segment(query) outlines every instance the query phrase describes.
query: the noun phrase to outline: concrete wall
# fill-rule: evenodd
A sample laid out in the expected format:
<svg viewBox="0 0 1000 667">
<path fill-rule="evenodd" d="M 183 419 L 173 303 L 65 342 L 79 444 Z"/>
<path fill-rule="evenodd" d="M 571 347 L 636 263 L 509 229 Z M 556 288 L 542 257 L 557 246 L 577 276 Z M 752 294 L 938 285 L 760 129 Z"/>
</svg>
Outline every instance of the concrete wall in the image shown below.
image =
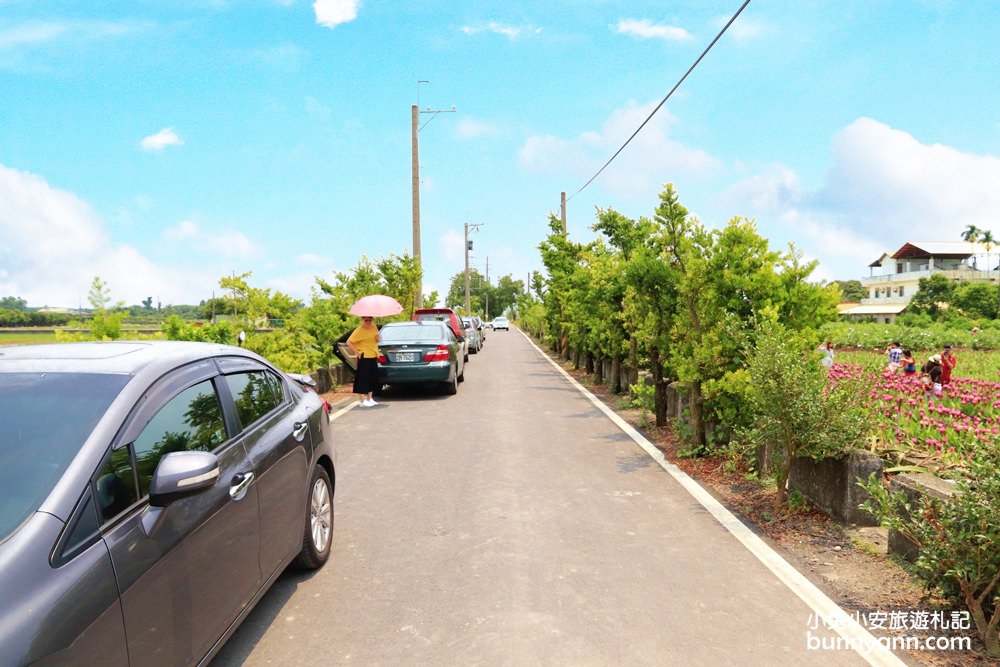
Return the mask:
<svg viewBox="0 0 1000 667">
<path fill-rule="evenodd" d="M 891 493 L 902 491 L 907 497 L 911 507 L 919 507 L 923 497 L 928 496 L 945 502 L 950 501 L 954 494 L 954 484 L 929 474 L 896 474 L 890 481 L 889 489 Z M 911 562 L 915 561 L 920 552 L 918 546 L 898 531 L 890 530 L 888 536 L 888 553 L 901 556 Z"/>
<path fill-rule="evenodd" d="M 797 458 L 792 462 L 789 479 L 789 488 L 798 491 L 829 516 L 843 523 L 864 526 L 879 525 L 874 516 L 858 507 L 871 496 L 856 484 L 859 478 L 866 479 L 874 472 L 880 480 L 882 476 L 882 461 L 876 454 L 855 450 L 838 459 L 825 459 Z"/>
</svg>

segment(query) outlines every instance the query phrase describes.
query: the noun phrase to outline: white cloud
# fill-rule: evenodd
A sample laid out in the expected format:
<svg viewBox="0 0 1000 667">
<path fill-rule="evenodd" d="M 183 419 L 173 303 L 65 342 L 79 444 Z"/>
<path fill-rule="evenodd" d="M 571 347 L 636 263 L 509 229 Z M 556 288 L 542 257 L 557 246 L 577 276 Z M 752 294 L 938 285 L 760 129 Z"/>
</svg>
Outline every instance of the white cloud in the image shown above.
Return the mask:
<svg viewBox="0 0 1000 667">
<path fill-rule="evenodd" d="M 209 254 L 226 258 L 250 258 L 259 254 L 255 245 L 241 232 L 232 229 L 208 232 L 204 231 L 199 225 L 192 221 L 186 220 L 164 232 L 164 237 L 171 241 L 182 241 L 188 251 Z"/>
<path fill-rule="evenodd" d="M 498 133 L 497 127 L 493 124 L 466 117 L 459 119 L 457 130 L 457 135 L 459 138 L 466 139 L 476 138 L 484 136 L 494 135 Z"/>
<path fill-rule="evenodd" d="M 722 163 L 704 151 L 671 139 L 669 129 L 677 120 L 662 107 L 643 129 L 605 170 L 600 177 L 601 184 L 611 191 L 632 198 L 644 197 L 654 201 L 664 182 L 674 180 L 679 171 L 690 177 L 706 177 L 720 170 Z M 637 129 L 657 104 L 640 105 L 630 102 L 610 115 L 598 131 L 585 132 L 574 138 L 539 135 L 528 138 L 519 154 L 521 166 L 531 172 L 567 174 L 584 181 L 594 175 Z"/>
<path fill-rule="evenodd" d="M 320 256 L 312 253 L 303 253 L 295 258 L 295 263 L 305 265 L 324 266 L 328 267 L 333 265 L 332 258 Z"/>
<path fill-rule="evenodd" d="M 726 36 L 738 42 L 745 42 L 753 40 L 766 35 L 772 31 L 763 23 L 747 19 L 742 14 L 730 26 L 726 32 Z M 713 23 L 720 31 L 729 21 L 731 17 L 726 16 L 717 18 Z"/>
<path fill-rule="evenodd" d="M 0 30 L 0 52 L 54 41 L 68 32 L 70 28 L 69 24 L 58 22 L 50 22 L 46 23 L 37 23 L 14 26 Z"/>
<path fill-rule="evenodd" d="M 449 230 L 439 238 L 439 247 L 446 261 L 452 265 L 461 265 L 464 271 L 465 243 L 464 234 L 453 230 Z"/>
<path fill-rule="evenodd" d="M 123 300 L 130 304 L 138 303 L 148 296 L 158 297 L 164 303 L 190 303 L 191 295 L 204 293 L 204 284 L 214 284 L 216 278 L 204 269 L 173 267 L 168 271 L 156 265 L 128 245 L 116 244 L 109 238 L 102 222 L 87 203 L 72 193 L 54 188 L 38 175 L 12 169 L 0 164 L 0 267 L 0 294 L 25 298 L 31 306 L 52 306 L 75 307 L 86 304 L 86 296 L 94 277 L 98 276 L 109 284 L 113 301 Z"/>
<path fill-rule="evenodd" d="M 678 42 L 690 41 L 695 38 L 685 29 L 669 25 L 653 24 L 649 20 L 625 19 L 618 22 L 616 32 L 646 39 L 659 39 Z"/>
<path fill-rule="evenodd" d="M 462 27 L 461 30 L 465 35 L 474 35 L 483 32 L 487 32 L 504 36 L 511 40 L 524 36 L 536 35 L 541 33 L 541 28 L 529 26 L 520 27 L 512 26 L 491 21 L 485 24 L 479 25 L 467 25 Z"/>
<path fill-rule="evenodd" d="M 338 25 L 350 22 L 356 19 L 359 6 L 359 0 L 316 0 L 313 4 L 313 8 L 316 16 L 316 20 L 318 24 L 332 29 Z"/>
<path fill-rule="evenodd" d="M 826 269 L 842 279 L 865 275 L 865 267 L 883 252 L 895 250 L 907 241 L 958 241 L 963 230 L 970 224 L 985 229 L 995 228 L 1000 216 L 1000 157 L 965 153 L 948 146 L 923 144 L 909 134 L 868 118 L 859 118 L 833 138 L 832 146 L 833 161 L 821 187 L 812 192 L 802 188 L 795 173 L 779 166 L 734 185 L 722 198 L 728 207 L 758 218 L 770 230 L 766 236 L 791 238 L 811 256 L 820 257 Z"/>
<path fill-rule="evenodd" d="M 154 134 L 144 137 L 140 143 L 141 147 L 148 150 L 161 150 L 167 146 L 176 145 L 181 145 L 184 143 L 172 128 L 167 127 Z"/>
<path fill-rule="evenodd" d="M 75 41 L 103 39 L 125 35 L 150 28 L 150 24 L 138 22 L 86 21 L 48 21 L 14 25 L 0 29 L 0 51 L 49 43 L 63 39 L 71 39 Z"/>
<path fill-rule="evenodd" d="M 284 44 L 250 51 L 248 56 L 270 67 L 287 71 L 298 71 L 306 54 L 302 48 L 294 44 Z"/>
</svg>

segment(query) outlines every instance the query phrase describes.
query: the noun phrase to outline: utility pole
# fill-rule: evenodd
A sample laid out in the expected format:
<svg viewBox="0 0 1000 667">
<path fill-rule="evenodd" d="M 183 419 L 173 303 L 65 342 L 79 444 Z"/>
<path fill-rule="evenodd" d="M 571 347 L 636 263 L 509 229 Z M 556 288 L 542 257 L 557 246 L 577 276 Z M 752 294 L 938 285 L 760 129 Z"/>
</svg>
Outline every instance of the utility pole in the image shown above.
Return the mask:
<svg viewBox="0 0 1000 667">
<path fill-rule="evenodd" d="M 561 215 L 562 231 L 565 237 L 567 233 L 567 224 L 566 201 L 566 194 L 564 190 L 561 194 Z"/>
<path fill-rule="evenodd" d="M 422 308 L 422 271 L 420 237 L 420 212 L 418 131 L 419 111 L 417 105 L 412 105 L 411 110 L 411 160 L 412 186 L 412 243 L 414 259 L 418 271 L 417 290 L 415 298 L 415 308 Z"/>
<path fill-rule="evenodd" d="M 422 266 L 420 236 L 420 193 L 418 132 L 423 127 L 419 125 L 419 117 L 421 113 L 432 114 L 430 119 L 424 125 L 428 123 L 439 113 L 456 112 L 454 105 L 450 110 L 433 110 L 429 108 L 423 110 L 419 110 L 419 84 L 430 82 L 426 80 L 417 80 L 417 93 L 418 103 L 411 106 L 411 149 L 412 233 L 413 253 L 416 266 L 420 274 L 418 278 L 415 305 L 416 309 L 422 307 Z"/>
<path fill-rule="evenodd" d="M 465 249 L 465 307 L 467 315 L 471 315 L 470 274 L 469 276 L 469 252 L 472 248 L 472 243 L 469 239 L 469 229 L 477 230 L 484 223 L 474 224 L 465 223 L 464 227 Z"/>
</svg>

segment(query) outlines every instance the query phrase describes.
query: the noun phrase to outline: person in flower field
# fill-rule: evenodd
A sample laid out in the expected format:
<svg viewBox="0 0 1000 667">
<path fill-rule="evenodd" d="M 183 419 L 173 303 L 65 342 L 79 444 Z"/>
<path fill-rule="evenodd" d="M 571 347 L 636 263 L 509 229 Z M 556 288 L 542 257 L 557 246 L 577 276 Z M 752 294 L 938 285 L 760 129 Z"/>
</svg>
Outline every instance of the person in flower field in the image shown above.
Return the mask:
<svg viewBox="0 0 1000 667">
<path fill-rule="evenodd" d="M 942 386 L 949 385 L 953 371 L 958 361 L 952 351 L 952 345 L 945 345 L 942 352 L 941 357 L 942 372 L 940 382 Z"/>
<path fill-rule="evenodd" d="M 903 351 L 899 341 L 893 341 L 886 351 L 888 358 L 887 370 L 891 373 L 895 373 L 901 368 L 901 364 Z"/>
<path fill-rule="evenodd" d="M 921 368 L 921 374 L 920 381 L 924 388 L 927 399 L 933 401 L 937 397 L 941 395 L 942 387 L 940 380 L 942 372 L 941 354 L 935 354 L 930 356 Z"/>
<path fill-rule="evenodd" d="M 828 372 L 832 367 L 834 361 L 835 353 L 833 341 L 827 341 L 818 348 L 820 352 L 822 352 L 823 356 L 820 363 Z"/>
<path fill-rule="evenodd" d="M 910 350 L 908 349 L 904 349 L 902 355 L 902 364 L 904 375 L 908 377 L 916 375 L 917 370 L 916 369 L 915 360 Z"/>
</svg>

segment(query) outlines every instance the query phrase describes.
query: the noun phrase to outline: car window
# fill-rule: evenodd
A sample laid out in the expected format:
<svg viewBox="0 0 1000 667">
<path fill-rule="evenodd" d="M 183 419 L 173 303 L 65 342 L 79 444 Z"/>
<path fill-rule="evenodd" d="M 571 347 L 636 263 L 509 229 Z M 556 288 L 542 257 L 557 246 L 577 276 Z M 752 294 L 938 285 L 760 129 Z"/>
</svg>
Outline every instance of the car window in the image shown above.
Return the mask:
<svg viewBox="0 0 1000 667">
<path fill-rule="evenodd" d="M 0 423 L 2 427 L 0 438 L 0 541 L 40 507 L 110 405 L 130 379 L 128 375 L 60 373 L 0 373 Z"/>
<path fill-rule="evenodd" d="M 225 379 L 233 396 L 241 424 L 245 428 L 273 410 L 280 405 L 283 399 L 279 380 L 270 373 L 262 370 L 225 375 Z"/>
<path fill-rule="evenodd" d="M 99 512 L 102 521 L 110 520 L 139 500 L 138 489 L 131 458 L 131 450 L 128 446 L 111 451 L 94 482 L 95 493 Z"/>
<path fill-rule="evenodd" d="M 148 494 L 152 475 L 161 458 L 169 452 L 190 450 L 211 451 L 226 441 L 226 430 L 219 400 L 211 380 L 205 380 L 181 392 L 160 409 L 132 445 L 136 465 L 140 498 Z"/>
<path fill-rule="evenodd" d="M 450 325 L 451 323 L 451 319 L 449 315 L 441 313 L 425 313 L 416 315 L 416 321 L 436 321 L 443 322 Z"/>
<path fill-rule="evenodd" d="M 427 343 L 440 341 L 445 327 L 437 327 L 424 325 L 411 326 L 388 326 L 383 328 L 380 333 L 380 343 L 386 344 L 390 344 L 414 342 L 425 342 Z"/>
</svg>

